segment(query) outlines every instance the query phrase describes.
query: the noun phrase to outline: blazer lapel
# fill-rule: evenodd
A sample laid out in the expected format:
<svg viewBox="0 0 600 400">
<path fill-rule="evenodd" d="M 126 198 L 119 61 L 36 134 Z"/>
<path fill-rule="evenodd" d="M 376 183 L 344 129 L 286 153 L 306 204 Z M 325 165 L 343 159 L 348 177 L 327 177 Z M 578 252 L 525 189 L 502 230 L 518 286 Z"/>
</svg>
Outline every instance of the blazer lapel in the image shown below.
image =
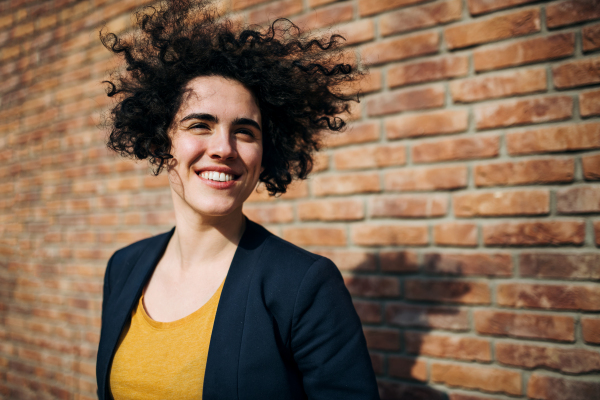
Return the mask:
<svg viewBox="0 0 600 400">
<path fill-rule="evenodd" d="M 241 239 L 229 269 L 221 295 L 213 327 L 205 372 L 203 391 L 203 399 L 208 400 L 225 399 L 230 400 L 239 398 L 238 389 L 238 365 L 246 310 L 247 298 L 253 272 L 260 257 L 262 245 L 269 234 L 265 229 L 246 218 L 247 224 L 246 229 Z"/>
<path fill-rule="evenodd" d="M 109 369 L 123 328 L 130 317 L 132 311 L 140 297 L 144 287 L 150 278 L 155 268 L 163 254 L 175 229 L 174 228 L 170 231 L 150 239 L 144 248 L 140 252 L 140 256 L 135 260 L 130 261 L 135 263 L 120 293 L 119 297 L 113 300 L 107 307 L 106 311 L 109 316 L 106 320 L 111 322 L 110 329 L 106 331 L 106 340 L 102 340 L 104 344 L 103 348 L 107 350 L 108 358 L 104 360 L 103 368 L 105 388 L 105 398 L 109 398 Z"/>
</svg>

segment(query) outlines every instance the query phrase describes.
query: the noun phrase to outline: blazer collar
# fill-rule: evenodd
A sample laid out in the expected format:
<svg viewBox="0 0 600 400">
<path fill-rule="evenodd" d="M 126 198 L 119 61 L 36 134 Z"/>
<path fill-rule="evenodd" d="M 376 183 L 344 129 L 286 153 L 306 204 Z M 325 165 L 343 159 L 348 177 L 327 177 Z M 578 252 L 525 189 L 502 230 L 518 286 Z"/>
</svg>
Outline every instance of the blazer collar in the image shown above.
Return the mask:
<svg viewBox="0 0 600 400">
<path fill-rule="evenodd" d="M 111 365 L 121 333 L 126 324 L 129 320 L 132 311 L 141 296 L 143 289 L 150 278 L 155 268 L 163 254 L 175 229 L 174 227 L 171 231 L 158 235 L 149 239 L 146 244 L 140 251 L 137 261 L 131 260 L 127 263 L 136 262 L 128 276 L 118 298 L 107 307 L 106 312 L 110 315 L 110 319 L 113 323 L 110 330 L 106 330 L 107 337 L 105 342 L 107 346 L 99 349 L 99 356 L 105 353 L 101 350 L 109 350 L 109 356 L 104 363 L 103 369 L 105 398 L 111 398 L 109 384 L 109 369 Z M 127 269 L 127 265 L 120 266 L 116 265 L 112 268 L 122 268 Z"/>
<path fill-rule="evenodd" d="M 270 234 L 266 229 L 246 218 L 246 227 L 232 261 L 222 291 L 212 331 L 204 379 L 203 399 L 238 399 L 238 363 L 246 310 L 246 302 L 252 275 L 260 257 L 262 245 Z M 106 312 L 112 313 L 116 328 L 108 331 L 106 341 L 110 356 L 103 369 L 106 394 L 105 398 L 109 398 L 109 369 L 114 356 L 120 335 L 141 295 L 144 288 L 164 252 L 175 229 L 149 239 L 131 271 L 119 297 Z"/>
<path fill-rule="evenodd" d="M 245 320 L 248 293 L 253 273 L 258 263 L 263 248 L 263 244 L 270 234 L 267 230 L 246 218 L 246 229 L 241 239 L 229 269 L 221 295 L 212 331 L 204 379 L 203 394 L 203 399 L 238 399 L 238 368 L 242 338 Z"/>
</svg>

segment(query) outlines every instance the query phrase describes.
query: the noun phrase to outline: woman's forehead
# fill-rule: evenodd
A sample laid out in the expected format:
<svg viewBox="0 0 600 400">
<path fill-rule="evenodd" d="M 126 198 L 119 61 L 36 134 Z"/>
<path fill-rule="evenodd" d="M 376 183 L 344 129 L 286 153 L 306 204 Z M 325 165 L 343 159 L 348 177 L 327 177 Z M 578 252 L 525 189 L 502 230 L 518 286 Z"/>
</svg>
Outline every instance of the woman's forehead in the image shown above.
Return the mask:
<svg viewBox="0 0 600 400">
<path fill-rule="evenodd" d="M 178 114 L 178 117 L 191 112 L 200 113 L 209 113 L 217 116 L 221 119 L 226 118 L 251 118 L 257 120 L 260 124 L 260 111 L 255 96 L 241 83 L 233 79 L 226 78 L 219 76 L 203 76 L 192 79 L 187 85 Z"/>
</svg>

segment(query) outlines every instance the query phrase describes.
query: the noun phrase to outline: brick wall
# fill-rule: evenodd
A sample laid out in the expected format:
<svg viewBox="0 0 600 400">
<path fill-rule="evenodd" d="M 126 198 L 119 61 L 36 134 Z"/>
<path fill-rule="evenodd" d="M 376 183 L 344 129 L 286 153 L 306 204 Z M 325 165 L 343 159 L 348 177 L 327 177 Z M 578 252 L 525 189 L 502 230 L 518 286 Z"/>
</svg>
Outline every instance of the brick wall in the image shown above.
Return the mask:
<svg viewBox="0 0 600 400">
<path fill-rule="evenodd" d="M 525 0 L 279 0 L 231 0 L 221 4 L 238 21 L 261 24 L 278 16 L 287 16 L 301 26 L 311 28 L 331 27 L 345 35 L 359 60 L 370 67 L 370 76 L 361 86 L 363 101 L 352 110 L 353 125 L 347 132 L 329 137 L 314 174 L 276 201 L 261 192 L 251 196 L 245 213 L 290 241 L 332 258 L 343 272 L 363 324 L 383 398 L 474 400 L 507 399 L 588 400 L 600 397 L 600 183 L 600 0 L 535 1 Z M 118 32 L 130 26 L 129 14 L 141 0 L 1 0 L 0 5 L 0 397 L 5 398 L 93 399 L 95 395 L 95 353 L 98 340 L 102 279 L 107 259 L 119 247 L 170 228 L 174 222 L 166 176 L 151 177 L 147 165 L 117 158 L 104 149 L 104 133 L 98 129 L 101 113 L 109 105 L 100 82 L 117 64 L 99 44 L 98 31 L 103 23 Z"/>
</svg>

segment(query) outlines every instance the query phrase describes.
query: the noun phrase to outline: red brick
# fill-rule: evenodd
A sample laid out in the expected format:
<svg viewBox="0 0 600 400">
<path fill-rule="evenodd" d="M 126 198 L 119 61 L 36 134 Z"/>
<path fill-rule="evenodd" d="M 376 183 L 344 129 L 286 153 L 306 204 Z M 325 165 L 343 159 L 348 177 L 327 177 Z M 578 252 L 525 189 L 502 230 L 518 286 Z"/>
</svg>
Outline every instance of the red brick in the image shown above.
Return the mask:
<svg viewBox="0 0 600 400">
<path fill-rule="evenodd" d="M 600 394 L 600 382 L 596 381 L 587 381 L 571 379 L 566 377 L 545 376 L 538 373 L 533 373 L 528 380 L 527 395 L 530 398 L 546 400 L 569 400 L 592 399 L 597 398 Z"/>
<path fill-rule="evenodd" d="M 537 92 L 547 91 L 547 76 L 545 68 L 534 68 L 536 69 L 518 70 L 495 75 L 487 75 L 459 80 L 450 81 L 450 89 L 454 102 L 470 102 L 496 98 L 506 97 Z"/>
<path fill-rule="evenodd" d="M 445 334 L 428 333 L 412 331 L 405 331 L 404 336 L 404 341 L 407 353 L 442 358 L 449 358 L 461 360 L 487 362 L 491 361 L 491 346 L 488 340 L 462 336 L 453 336 Z"/>
<path fill-rule="evenodd" d="M 529 344 L 498 342 L 495 347 L 495 354 L 498 361 L 503 364 L 531 369 L 536 368 L 545 368 L 559 371 L 571 374 L 578 374 L 600 370 L 600 352 L 583 349 L 579 349 L 550 346 L 529 345 Z"/>
<path fill-rule="evenodd" d="M 387 119 L 385 126 L 386 135 L 388 139 L 399 139 L 403 138 L 455 133 L 461 132 L 466 130 L 468 126 L 468 111 L 463 109 L 457 109 L 455 110 L 447 110 L 401 116 Z"/>
<path fill-rule="evenodd" d="M 382 319 L 382 312 L 381 305 L 377 302 L 354 300 L 353 304 L 362 323 L 381 323 Z"/>
<path fill-rule="evenodd" d="M 350 45 L 366 42 L 374 39 L 375 35 L 375 25 L 372 19 L 366 19 L 348 23 L 338 27 L 336 27 L 336 32 L 342 36 L 346 39 L 345 44 Z"/>
<path fill-rule="evenodd" d="M 322 196 L 339 194 L 368 193 L 379 192 L 380 190 L 379 176 L 375 173 L 363 174 L 350 173 L 352 174 L 319 176 L 315 177 L 313 181 L 313 193 L 317 196 Z"/>
<path fill-rule="evenodd" d="M 435 307 L 431 306 L 427 307 L 404 304 L 398 304 L 390 303 L 386 305 L 386 320 L 389 324 L 404 327 L 415 327 L 433 329 L 440 329 L 458 331 L 464 331 L 469 329 L 469 315 L 466 309 L 450 307 Z"/>
<path fill-rule="evenodd" d="M 486 13 L 492 11 L 508 8 L 512 7 L 516 5 L 524 4 L 536 1 L 537 0 L 468 0 L 468 5 L 470 14 L 474 15 Z"/>
<path fill-rule="evenodd" d="M 384 180 L 385 182 L 385 187 L 387 191 L 413 191 L 436 190 L 448 190 L 466 187 L 467 183 L 467 171 L 465 166 L 449 166 L 445 167 L 422 168 L 416 169 L 404 169 L 386 172 Z"/>
<path fill-rule="evenodd" d="M 592 91 L 583 92 L 579 93 L 579 99 L 580 113 L 582 117 L 588 117 L 600 115 L 600 90 L 596 90 Z"/>
<path fill-rule="evenodd" d="M 582 42 L 583 40 L 582 46 L 584 51 L 591 51 L 595 50 L 600 49 L 600 24 L 596 24 L 596 25 L 584 27 L 582 30 Z"/>
<path fill-rule="evenodd" d="M 371 15 L 379 13 L 385 11 L 413 4 L 422 2 L 427 0 L 363 0 L 359 0 L 359 12 L 361 16 Z"/>
<path fill-rule="evenodd" d="M 546 7 L 546 15 L 547 25 L 549 28 L 553 28 L 567 25 L 579 22 L 591 20 L 600 18 L 600 1 L 596 0 L 565 0 L 567 1 L 554 2 Z"/>
<path fill-rule="evenodd" d="M 416 144 L 412 147 L 412 159 L 413 163 L 433 162 L 471 159 L 496 157 L 499 154 L 500 140 L 499 136 L 478 136 L 476 137 L 464 137 L 423 142 Z"/>
<path fill-rule="evenodd" d="M 600 148 L 600 123 L 590 122 L 544 128 L 532 129 L 524 131 L 509 133 L 506 139 L 506 143 L 508 151 L 511 155 L 516 155 L 549 152 L 559 152 Z"/>
<path fill-rule="evenodd" d="M 479 304 L 489 304 L 491 296 L 489 287 L 487 283 L 480 281 L 456 281 L 447 279 L 443 280 L 406 279 L 404 283 L 405 291 L 405 298 L 413 300 L 417 300 L 432 301 L 448 303 Z"/>
<path fill-rule="evenodd" d="M 344 278 L 344 281 L 351 295 L 363 297 L 383 297 L 390 298 L 397 297 L 401 294 L 398 278 L 388 277 L 364 276 L 349 276 Z"/>
<path fill-rule="evenodd" d="M 367 123 L 351 124 L 347 130 L 343 132 L 330 133 L 325 138 L 324 145 L 329 148 L 342 146 L 352 144 L 357 144 L 371 142 L 379 140 L 380 136 L 380 126 L 378 122 L 365 122 Z"/>
<path fill-rule="evenodd" d="M 424 264 L 423 268 L 426 273 L 433 274 L 463 275 L 467 276 L 474 275 L 487 276 L 508 277 L 512 275 L 513 265 L 511 256 L 509 254 L 463 253 L 427 253 L 424 258 Z"/>
<path fill-rule="evenodd" d="M 476 247 L 478 242 L 477 237 L 478 228 L 476 224 L 464 223 L 449 222 L 445 223 L 439 224 L 434 227 L 434 242 L 438 245 L 447 246 Z"/>
<path fill-rule="evenodd" d="M 377 382 L 378 386 L 379 394 L 381 400 L 394 400 L 401 399 L 424 400 L 446 400 L 446 394 L 440 391 L 424 385 L 412 385 L 405 383 L 401 383 L 381 380 Z"/>
<path fill-rule="evenodd" d="M 370 217 L 374 218 L 381 217 L 412 218 L 417 218 L 438 217 L 443 216 L 447 213 L 448 203 L 448 198 L 444 195 L 404 195 L 396 196 L 386 195 L 371 197 L 369 200 Z"/>
<path fill-rule="evenodd" d="M 600 212 L 600 186 L 590 185 L 588 186 L 583 186 L 564 188 L 557 191 L 557 210 L 559 214 L 595 213 Z"/>
<path fill-rule="evenodd" d="M 346 250 L 335 251 L 329 250 L 320 250 L 314 252 L 328 258 L 335 263 L 338 268 L 343 271 L 374 271 L 376 268 L 376 259 L 374 254 L 362 251 Z"/>
<path fill-rule="evenodd" d="M 139 177 L 133 177 L 117 178 L 109 180 L 110 181 L 105 181 L 105 185 L 106 191 L 111 192 L 116 192 L 130 190 L 135 190 L 141 187 Z M 93 184 L 91 181 L 87 183 Z"/>
<path fill-rule="evenodd" d="M 497 393 L 497 392 L 506 393 L 512 395 L 520 395 L 522 392 L 522 378 L 520 372 L 494 367 L 467 365 L 469 364 L 450 364 L 446 363 L 432 362 L 431 367 L 431 380 L 436 383 L 443 383 L 450 386 L 455 386 Z"/>
<path fill-rule="evenodd" d="M 231 4 L 232 10 L 239 10 L 247 8 L 251 6 L 265 2 L 267 0 L 232 0 Z"/>
<path fill-rule="evenodd" d="M 364 218 L 364 206 L 362 200 L 355 200 L 350 199 L 346 200 L 331 200 L 311 201 L 303 202 L 298 204 L 298 215 L 301 221 L 306 221 L 316 220 L 323 221 L 343 221 L 360 220 Z"/>
<path fill-rule="evenodd" d="M 380 246 L 403 245 L 426 245 L 428 242 L 428 234 L 426 226 L 392 225 L 358 224 L 352 226 L 352 240 L 354 244 L 364 246 Z"/>
<path fill-rule="evenodd" d="M 496 103 L 478 105 L 474 107 L 475 120 L 477 129 L 486 129 L 544 122 L 565 120 L 571 118 L 573 107 L 573 99 L 569 96 L 554 96 L 550 97 L 508 100 Z"/>
<path fill-rule="evenodd" d="M 537 308 L 550 309 L 573 310 L 596 311 L 600 310 L 600 289 L 599 285 L 571 284 L 554 285 L 546 284 L 502 283 L 497 285 L 496 290 L 496 299 L 498 304 L 502 306 L 520 308 Z"/>
<path fill-rule="evenodd" d="M 247 217 L 256 222 L 268 224 L 271 223 L 280 223 L 291 222 L 294 218 L 292 205 L 278 205 L 272 204 L 267 206 L 260 206 L 244 207 L 244 213 Z"/>
<path fill-rule="evenodd" d="M 371 351 L 370 355 L 371 361 L 374 371 L 377 376 L 380 376 L 384 374 L 384 365 L 385 359 L 383 354 L 379 354 L 373 353 Z"/>
<path fill-rule="evenodd" d="M 381 252 L 379 255 L 381 270 L 387 272 L 397 272 L 404 273 L 417 271 L 419 267 L 417 253 L 410 251 L 392 251 L 390 252 Z"/>
<path fill-rule="evenodd" d="M 575 44 L 575 35 L 572 33 L 561 33 L 549 36 L 522 40 L 505 44 L 490 46 L 474 50 L 473 55 L 475 71 L 482 71 L 502 68 L 567 57 L 574 54 Z"/>
<path fill-rule="evenodd" d="M 600 155 L 591 155 L 593 156 L 582 157 L 583 172 L 586 180 L 600 180 Z"/>
<path fill-rule="evenodd" d="M 469 62 L 468 57 L 458 55 L 456 56 L 447 56 L 409 63 L 402 63 L 392 66 L 388 69 L 387 82 L 390 87 L 396 87 L 416 83 L 447 79 L 467 75 L 469 66 Z"/>
<path fill-rule="evenodd" d="M 422 6 L 413 7 L 382 15 L 380 19 L 380 31 L 383 36 L 388 36 L 394 34 L 442 24 L 453 21 L 460 20 L 462 12 L 462 2 L 459 0 L 447 0 L 440 2 L 427 4 Z"/>
<path fill-rule="evenodd" d="M 554 86 L 561 89 L 576 87 L 591 84 L 600 83 L 600 57 L 589 58 L 568 62 L 552 68 Z"/>
<path fill-rule="evenodd" d="M 587 343 L 591 343 L 600 344 L 600 318 L 583 317 L 581 320 L 582 331 L 583 333 L 583 338 Z"/>
<path fill-rule="evenodd" d="M 520 313 L 501 311 L 485 310 L 482 309 L 474 311 L 475 328 L 478 333 L 483 334 L 514 337 L 521 338 L 551 340 L 572 342 L 575 338 L 574 333 L 574 318 L 569 316 L 541 314 Z"/>
<path fill-rule="evenodd" d="M 378 116 L 406 111 L 426 109 L 442 107 L 444 105 L 445 89 L 440 85 L 434 86 L 397 90 L 370 97 L 367 103 L 367 112 L 369 116 Z"/>
<path fill-rule="evenodd" d="M 600 280 L 600 268 L 597 267 L 600 265 L 600 254 L 593 253 L 563 254 L 551 252 L 553 253 L 522 253 L 520 256 L 520 276 L 527 277 L 560 279 Z"/>
<path fill-rule="evenodd" d="M 334 160 L 335 168 L 339 170 L 360 169 L 378 168 L 402 165 L 406 164 L 406 147 L 402 145 L 386 144 L 375 146 L 362 146 L 358 148 L 354 148 L 339 150 L 334 153 Z"/>
<path fill-rule="evenodd" d="M 328 154 L 321 152 L 322 153 L 318 153 L 314 154 L 314 159 L 313 157 L 314 162 L 313 167 L 311 172 L 314 173 L 324 171 L 329 169 L 329 158 Z"/>
<path fill-rule="evenodd" d="M 293 19 L 293 22 L 303 30 L 307 31 L 322 28 L 351 20 L 353 17 L 353 5 L 348 3 L 338 3 L 330 6 L 321 8 L 302 15 Z"/>
<path fill-rule="evenodd" d="M 585 223 L 578 221 L 549 221 L 510 223 L 498 223 L 484 226 L 483 230 L 484 242 L 487 246 L 496 246 L 500 245 L 507 246 L 555 245 L 565 244 L 570 244 L 579 245 L 583 243 L 585 236 Z"/>
<path fill-rule="evenodd" d="M 537 215 L 548 214 L 550 210 L 550 194 L 548 190 L 523 190 L 519 191 L 506 191 L 463 193 L 453 195 L 454 213 L 457 217 L 496 216 L 523 215 Z"/>
<path fill-rule="evenodd" d="M 551 159 L 538 159 L 514 162 L 507 162 L 481 165 L 477 165 L 474 170 L 474 178 L 476 186 L 492 186 L 515 185 L 567 182 L 572 182 L 574 177 L 574 159 L 565 159 L 553 158 Z"/>
<path fill-rule="evenodd" d="M 301 228 L 288 228 L 283 230 L 283 238 L 299 246 L 346 246 L 346 234 L 344 229 L 331 227 L 327 228 L 315 227 L 305 227 Z"/>
<path fill-rule="evenodd" d="M 392 61 L 396 61 L 413 57 L 437 53 L 439 48 L 440 38 L 438 32 L 423 32 L 375 43 L 364 46 L 361 51 L 361 56 L 362 62 L 366 65 L 371 65 L 380 64 Z"/>
<path fill-rule="evenodd" d="M 398 378 L 417 380 L 423 382 L 427 381 L 427 362 L 422 359 L 410 357 L 390 356 L 388 359 L 388 372 L 390 376 Z"/>
<path fill-rule="evenodd" d="M 248 17 L 248 24 L 261 24 L 274 21 L 278 18 L 288 17 L 301 12 L 303 8 L 303 4 L 302 0 L 282 0 L 280 1 L 256 8 L 249 12 Z"/>
<path fill-rule="evenodd" d="M 469 22 L 452 26 L 445 29 L 444 34 L 448 48 L 451 49 L 461 48 L 483 43 L 529 34 L 535 32 L 539 32 L 541 28 L 539 8 L 529 8 L 531 9 L 521 10 L 508 14 L 496 15 L 483 19 L 479 19 L 474 22 Z"/>
<path fill-rule="evenodd" d="M 368 348 L 375 350 L 398 350 L 400 346 L 400 336 L 398 330 L 375 328 L 365 328 L 363 329 Z"/>
<path fill-rule="evenodd" d="M 496 400 L 496 399 L 489 397 L 482 397 L 478 395 L 465 394 L 461 393 L 451 393 L 449 399 L 450 400 Z"/>
<path fill-rule="evenodd" d="M 337 0 L 309 0 L 309 2 L 308 3 L 310 8 L 315 8 L 323 5 L 332 3 L 336 1 Z"/>
</svg>

